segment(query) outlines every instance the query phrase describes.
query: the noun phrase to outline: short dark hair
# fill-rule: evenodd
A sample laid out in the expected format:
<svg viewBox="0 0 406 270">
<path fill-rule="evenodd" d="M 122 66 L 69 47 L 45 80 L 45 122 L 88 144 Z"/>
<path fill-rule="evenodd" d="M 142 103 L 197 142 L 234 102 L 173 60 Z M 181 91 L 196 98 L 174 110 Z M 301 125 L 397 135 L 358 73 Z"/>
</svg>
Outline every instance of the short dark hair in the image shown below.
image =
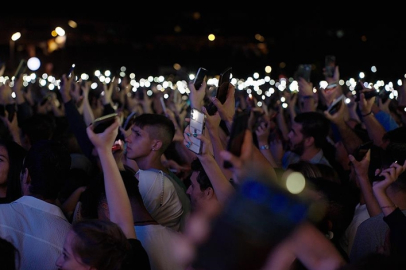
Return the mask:
<svg viewBox="0 0 406 270">
<path fill-rule="evenodd" d="M 158 139 L 162 141 L 163 143 L 162 151 L 164 152 L 172 142 L 175 134 L 175 127 L 173 123 L 169 118 L 164 115 L 151 113 L 145 113 L 136 117 L 134 121 L 134 125 L 143 129 L 145 127 L 151 127 L 156 129 L 150 136 Z"/>
<path fill-rule="evenodd" d="M 329 120 L 321 113 L 312 111 L 313 112 L 304 112 L 300 113 L 295 116 L 294 121 L 302 125 L 302 131 L 303 136 L 308 137 L 313 137 L 314 139 L 315 147 L 322 148 L 326 141 L 327 136 L 329 135 L 331 124 Z"/>
<path fill-rule="evenodd" d="M 45 199 L 51 199 L 53 200 L 57 198 L 68 176 L 71 164 L 71 157 L 66 147 L 60 142 L 52 140 L 41 140 L 33 144 L 30 149 L 29 149 L 24 161 L 23 169 L 27 168 L 31 177 L 31 181 L 29 189 L 30 193 L 41 196 Z"/>
<path fill-rule="evenodd" d="M 202 191 L 206 190 L 208 188 L 213 188 L 213 187 L 210 180 L 205 171 L 199 159 L 194 159 L 191 164 L 191 168 L 193 172 L 194 171 L 198 172 L 197 181 L 199 184 L 201 192 Z"/>
<path fill-rule="evenodd" d="M 130 244 L 120 227 L 116 224 L 107 220 L 90 219 L 76 222 L 72 225 L 72 230 L 77 236 L 73 243 L 73 252 L 80 257 L 81 261 L 87 265 L 103 270 L 112 269 L 120 269 L 121 265 L 130 249 Z"/>
</svg>

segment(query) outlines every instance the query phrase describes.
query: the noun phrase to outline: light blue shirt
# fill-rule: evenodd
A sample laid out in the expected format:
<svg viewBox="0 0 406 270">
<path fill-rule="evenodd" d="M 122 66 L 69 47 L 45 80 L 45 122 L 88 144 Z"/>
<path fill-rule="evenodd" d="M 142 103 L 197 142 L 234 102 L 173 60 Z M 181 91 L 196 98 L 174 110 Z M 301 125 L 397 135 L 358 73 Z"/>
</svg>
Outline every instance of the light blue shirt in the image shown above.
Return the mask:
<svg viewBox="0 0 406 270">
<path fill-rule="evenodd" d="M 286 170 L 289 164 L 294 163 L 296 163 L 300 161 L 300 156 L 295 153 L 291 151 L 286 151 L 283 156 L 282 161 L 282 168 Z M 325 157 L 322 149 L 320 149 L 320 151 L 309 160 L 310 163 L 315 164 L 324 164 L 329 166 L 332 167 L 331 165 Z"/>
</svg>

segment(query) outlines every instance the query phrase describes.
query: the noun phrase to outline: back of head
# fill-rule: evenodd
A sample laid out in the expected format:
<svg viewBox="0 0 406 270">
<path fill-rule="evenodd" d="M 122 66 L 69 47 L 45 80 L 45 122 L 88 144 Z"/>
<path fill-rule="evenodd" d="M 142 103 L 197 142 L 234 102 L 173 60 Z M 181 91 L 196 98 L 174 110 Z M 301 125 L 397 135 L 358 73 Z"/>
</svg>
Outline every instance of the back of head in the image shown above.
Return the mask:
<svg viewBox="0 0 406 270">
<path fill-rule="evenodd" d="M 45 199 L 49 199 L 53 200 L 57 198 L 67 178 L 71 163 L 71 157 L 66 147 L 59 142 L 51 140 L 40 140 L 31 146 L 26 156 L 23 167 L 28 169 L 31 179 L 29 190 L 32 195 L 38 195 Z"/>
<path fill-rule="evenodd" d="M 314 137 L 315 147 L 321 148 L 326 141 L 326 139 L 329 134 L 331 125 L 329 120 L 320 112 L 304 112 L 296 115 L 294 121 L 302 125 L 302 134 L 307 137 Z"/>
<path fill-rule="evenodd" d="M 130 245 L 126 237 L 118 225 L 108 220 L 101 220 L 93 219 L 91 220 L 85 220 L 74 223 L 72 229 L 76 236 L 75 240 L 73 242 L 73 252 L 87 265 L 99 270 L 116 269 L 120 269 L 122 263 L 130 247 Z"/>
<path fill-rule="evenodd" d="M 27 136 L 31 145 L 40 140 L 45 139 L 51 139 L 53 135 L 56 128 L 56 125 L 53 117 L 49 115 L 45 114 L 35 114 L 27 119 L 22 123 L 22 130 L 23 134 Z"/>
<path fill-rule="evenodd" d="M 151 131 L 149 135 L 152 138 L 161 140 L 163 144 L 161 151 L 165 151 L 169 145 L 173 140 L 175 132 L 175 127 L 173 123 L 170 119 L 163 115 L 159 114 L 148 113 L 144 113 L 136 117 L 134 121 L 134 125 L 139 127 L 143 130 L 147 126 Z"/>
</svg>

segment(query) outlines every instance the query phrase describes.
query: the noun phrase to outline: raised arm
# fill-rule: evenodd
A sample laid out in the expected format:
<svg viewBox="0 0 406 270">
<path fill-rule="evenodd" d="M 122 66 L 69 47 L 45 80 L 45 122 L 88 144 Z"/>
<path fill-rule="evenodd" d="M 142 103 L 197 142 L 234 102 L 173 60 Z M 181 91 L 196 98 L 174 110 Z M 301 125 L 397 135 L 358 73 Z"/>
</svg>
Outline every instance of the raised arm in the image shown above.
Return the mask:
<svg viewBox="0 0 406 270">
<path fill-rule="evenodd" d="M 111 148 L 118 133 L 118 130 L 120 123 L 117 116 L 115 122 L 102 133 L 97 134 L 93 132 L 92 124 L 86 129 L 87 133 L 97 152 L 99 157 L 104 177 L 104 181 L 106 196 L 108 204 L 110 216 L 110 220 L 118 225 L 123 231 L 127 238 L 131 238 L 135 239 L 136 235 L 134 227 L 134 223 L 130 201 L 122 178 Z"/>
<path fill-rule="evenodd" d="M 365 156 L 363 157 L 361 161 L 357 161 L 353 155 L 349 155 L 349 159 L 354 167 L 359 187 L 361 191 L 362 198 L 360 199 L 365 202 L 368 212 L 371 217 L 375 216 L 381 213 L 380 207 L 374 195 L 372 190 L 372 186 L 368 174 L 368 170 L 370 162 L 370 154 L 371 150 L 369 149 Z"/>
</svg>

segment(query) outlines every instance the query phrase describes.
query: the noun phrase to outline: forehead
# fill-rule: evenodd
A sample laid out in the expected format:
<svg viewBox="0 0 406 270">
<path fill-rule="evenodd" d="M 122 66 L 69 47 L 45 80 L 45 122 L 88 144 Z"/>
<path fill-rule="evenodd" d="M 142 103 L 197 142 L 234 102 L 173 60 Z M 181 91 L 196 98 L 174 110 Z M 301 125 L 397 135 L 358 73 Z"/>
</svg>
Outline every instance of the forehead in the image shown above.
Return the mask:
<svg viewBox="0 0 406 270">
<path fill-rule="evenodd" d="M 0 145 L 0 155 L 3 156 L 8 157 L 8 153 L 6 147 L 2 145 Z"/>
<path fill-rule="evenodd" d="M 147 133 L 148 129 L 148 126 L 144 126 L 142 129 L 141 127 L 134 124 L 133 124 L 131 128 L 131 129 L 133 132 L 137 132 L 142 134 L 143 133 Z"/>
<path fill-rule="evenodd" d="M 192 184 L 197 184 L 197 179 L 199 172 L 197 171 L 193 171 L 191 175 L 190 176 L 190 180 L 194 183 Z"/>
</svg>

